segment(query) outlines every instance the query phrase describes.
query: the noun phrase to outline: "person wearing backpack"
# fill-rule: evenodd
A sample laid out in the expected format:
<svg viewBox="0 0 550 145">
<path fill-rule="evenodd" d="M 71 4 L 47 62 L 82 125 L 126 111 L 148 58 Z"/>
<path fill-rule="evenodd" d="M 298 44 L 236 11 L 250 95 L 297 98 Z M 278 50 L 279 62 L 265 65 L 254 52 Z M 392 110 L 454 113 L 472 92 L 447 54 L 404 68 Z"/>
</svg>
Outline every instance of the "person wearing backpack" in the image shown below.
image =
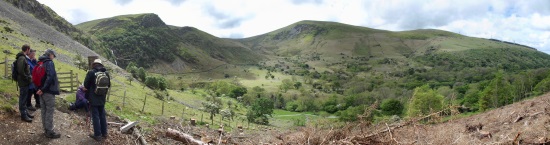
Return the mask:
<svg viewBox="0 0 550 145">
<path fill-rule="evenodd" d="M 51 49 L 46 49 L 45 54 L 39 57 L 40 65 L 35 67 L 42 67 L 45 71 L 45 75 L 42 75 L 43 78 L 39 78 L 42 82 L 36 87 L 39 88 L 36 94 L 40 95 L 41 113 L 43 127 L 45 132 L 45 137 L 54 139 L 58 138 L 62 135 L 54 131 L 53 117 L 55 109 L 55 95 L 60 95 L 59 83 L 54 64 L 53 60 L 56 56 L 55 51 Z"/>
<path fill-rule="evenodd" d="M 36 93 L 37 89 L 33 82 L 29 86 L 29 91 L 26 103 L 27 109 L 32 111 L 36 111 L 36 109 L 37 108 L 40 108 L 40 102 L 37 94 Z M 27 63 L 30 67 L 31 73 L 31 77 L 33 73 L 32 71 L 33 69 L 37 64 L 37 60 L 35 58 L 35 56 L 36 50 L 31 49 L 26 59 Z M 32 97 L 34 94 L 35 106 L 37 107 L 33 107 L 32 104 Z"/>
<path fill-rule="evenodd" d="M 22 46 L 22 52 L 18 53 L 16 56 L 16 60 L 14 63 L 14 68 L 12 69 L 16 70 L 16 72 L 12 74 L 12 77 L 16 78 L 20 93 L 19 98 L 19 109 L 21 117 L 21 121 L 22 120 L 26 122 L 32 122 L 32 118 L 34 118 L 34 116 L 30 115 L 27 110 L 26 105 L 26 104 L 28 97 L 29 90 L 29 86 L 31 83 L 31 77 L 30 70 L 29 66 L 26 61 L 26 55 L 29 54 L 30 50 L 30 46 L 26 44 Z"/>
<path fill-rule="evenodd" d="M 109 73 L 107 71 L 104 67 L 100 59 L 95 59 L 92 65 L 92 70 L 88 71 L 84 81 L 85 90 L 87 91 L 87 95 L 86 95 L 91 107 L 90 108 L 94 133 L 89 135 L 92 138 L 97 141 L 101 141 L 103 136 L 104 139 L 107 138 L 107 127 L 105 107 L 106 97 L 108 90 L 111 85 Z"/>
</svg>

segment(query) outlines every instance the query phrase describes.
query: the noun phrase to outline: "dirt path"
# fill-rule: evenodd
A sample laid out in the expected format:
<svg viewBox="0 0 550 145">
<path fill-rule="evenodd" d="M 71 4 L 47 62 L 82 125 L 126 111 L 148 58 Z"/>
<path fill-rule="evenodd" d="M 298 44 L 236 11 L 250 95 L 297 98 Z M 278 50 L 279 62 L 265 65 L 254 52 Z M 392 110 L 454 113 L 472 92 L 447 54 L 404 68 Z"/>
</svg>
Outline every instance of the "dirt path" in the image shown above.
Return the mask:
<svg viewBox="0 0 550 145">
<path fill-rule="evenodd" d="M 90 128 L 86 128 L 86 113 L 81 110 L 77 112 L 70 111 L 66 113 L 56 110 L 54 116 L 54 130 L 58 131 L 61 135 L 61 137 L 57 139 L 50 139 L 45 137 L 42 125 L 41 114 L 40 109 L 30 113 L 35 116 L 32 123 L 21 122 L 19 113 L 9 114 L 11 113 L 0 113 L 0 131 L 2 132 L 0 135 L 0 145 L 31 144 L 110 144 L 136 144 L 134 137 L 132 135 L 122 134 L 118 131 L 118 127 L 108 126 L 109 133 L 109 138 L 101 142 L 98 142 L 87 136 L 94 131 Z M 108 122 L 112 120 L 107 119 Z"/>
</svg>

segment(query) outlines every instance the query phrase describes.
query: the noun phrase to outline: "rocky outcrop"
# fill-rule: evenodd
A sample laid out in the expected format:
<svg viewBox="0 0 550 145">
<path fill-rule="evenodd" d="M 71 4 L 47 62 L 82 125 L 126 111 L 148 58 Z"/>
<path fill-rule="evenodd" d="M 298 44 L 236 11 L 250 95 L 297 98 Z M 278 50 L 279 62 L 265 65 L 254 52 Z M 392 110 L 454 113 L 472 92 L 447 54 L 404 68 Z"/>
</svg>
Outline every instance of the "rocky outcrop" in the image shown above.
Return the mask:
<svg viewBox="0 0 550 145">
<path fill-rule="evenodd" d="M 34 0 L 5 0 L 21 10 L 28 13 L 32 14 L 36 18 L 45 23 L 53 27 L 57 30 L 68 35 L 72 32 L 81 33 L 83 33 L 81 31 L 76 28 L 71 24 L 61 17 L 47 6 L 39 3 L 38 1 Z"/>
</svg>

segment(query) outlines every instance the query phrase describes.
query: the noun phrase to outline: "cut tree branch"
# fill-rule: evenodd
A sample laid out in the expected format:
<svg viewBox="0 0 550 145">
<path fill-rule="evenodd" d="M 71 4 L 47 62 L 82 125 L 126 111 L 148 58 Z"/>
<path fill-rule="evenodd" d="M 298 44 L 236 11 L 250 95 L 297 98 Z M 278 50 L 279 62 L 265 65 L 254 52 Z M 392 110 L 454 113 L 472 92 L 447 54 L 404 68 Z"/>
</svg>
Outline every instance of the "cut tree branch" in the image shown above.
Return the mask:
<svg viewBox="0 0 550 145">
<path fill-rule="evenodd" d="M 173 139 L 181 142 L 185 144 L 197 145 L 201 145 L 205 144 L 205 143 L 199 140 L 195 139 L 190 135 L 170 128 L 168 128 L 166 132 L 166 136 Z"/>
</svg>

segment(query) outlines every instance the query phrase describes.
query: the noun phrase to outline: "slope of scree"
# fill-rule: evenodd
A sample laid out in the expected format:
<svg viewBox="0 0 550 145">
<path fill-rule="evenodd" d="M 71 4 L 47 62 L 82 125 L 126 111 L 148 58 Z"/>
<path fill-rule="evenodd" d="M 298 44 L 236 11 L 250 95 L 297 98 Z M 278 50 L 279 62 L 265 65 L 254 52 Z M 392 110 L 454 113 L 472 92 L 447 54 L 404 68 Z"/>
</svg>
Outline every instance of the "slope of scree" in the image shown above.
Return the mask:
<svg viewBox="0 0 550 145">
<path fill-rule="evenodd" d="M 62 33 L 56 30 L 50 26 L 38 20 L 32 16 L 16 8 L 11 4 L 4 1 L 0 1 L 0 17 L 6 18 L 11 20 L 22 27 L 20 31 L 24 34 L 33 37 L 39 40 L 31 40 L 36 41 L 40 40 L 51 43 L 57 47 L 61 48 L 70 52 L 73 53 L 82 55 L 83 57 L 92 56 L 99 56 L 98 54 L 88 48 Z M 59 60 L 68 64 L 73 64 L 71 56 L 67 56 L 61 55 L 61 57 L 58 57 Z M 107 61 L 104 62 L 114 69 L 115 65 Z M 13 44 L 11 45 L 18 50 L 21 47 Z M 106 60 L 106 59 L 100 56 L 101 59 Z"/>
</svg>

